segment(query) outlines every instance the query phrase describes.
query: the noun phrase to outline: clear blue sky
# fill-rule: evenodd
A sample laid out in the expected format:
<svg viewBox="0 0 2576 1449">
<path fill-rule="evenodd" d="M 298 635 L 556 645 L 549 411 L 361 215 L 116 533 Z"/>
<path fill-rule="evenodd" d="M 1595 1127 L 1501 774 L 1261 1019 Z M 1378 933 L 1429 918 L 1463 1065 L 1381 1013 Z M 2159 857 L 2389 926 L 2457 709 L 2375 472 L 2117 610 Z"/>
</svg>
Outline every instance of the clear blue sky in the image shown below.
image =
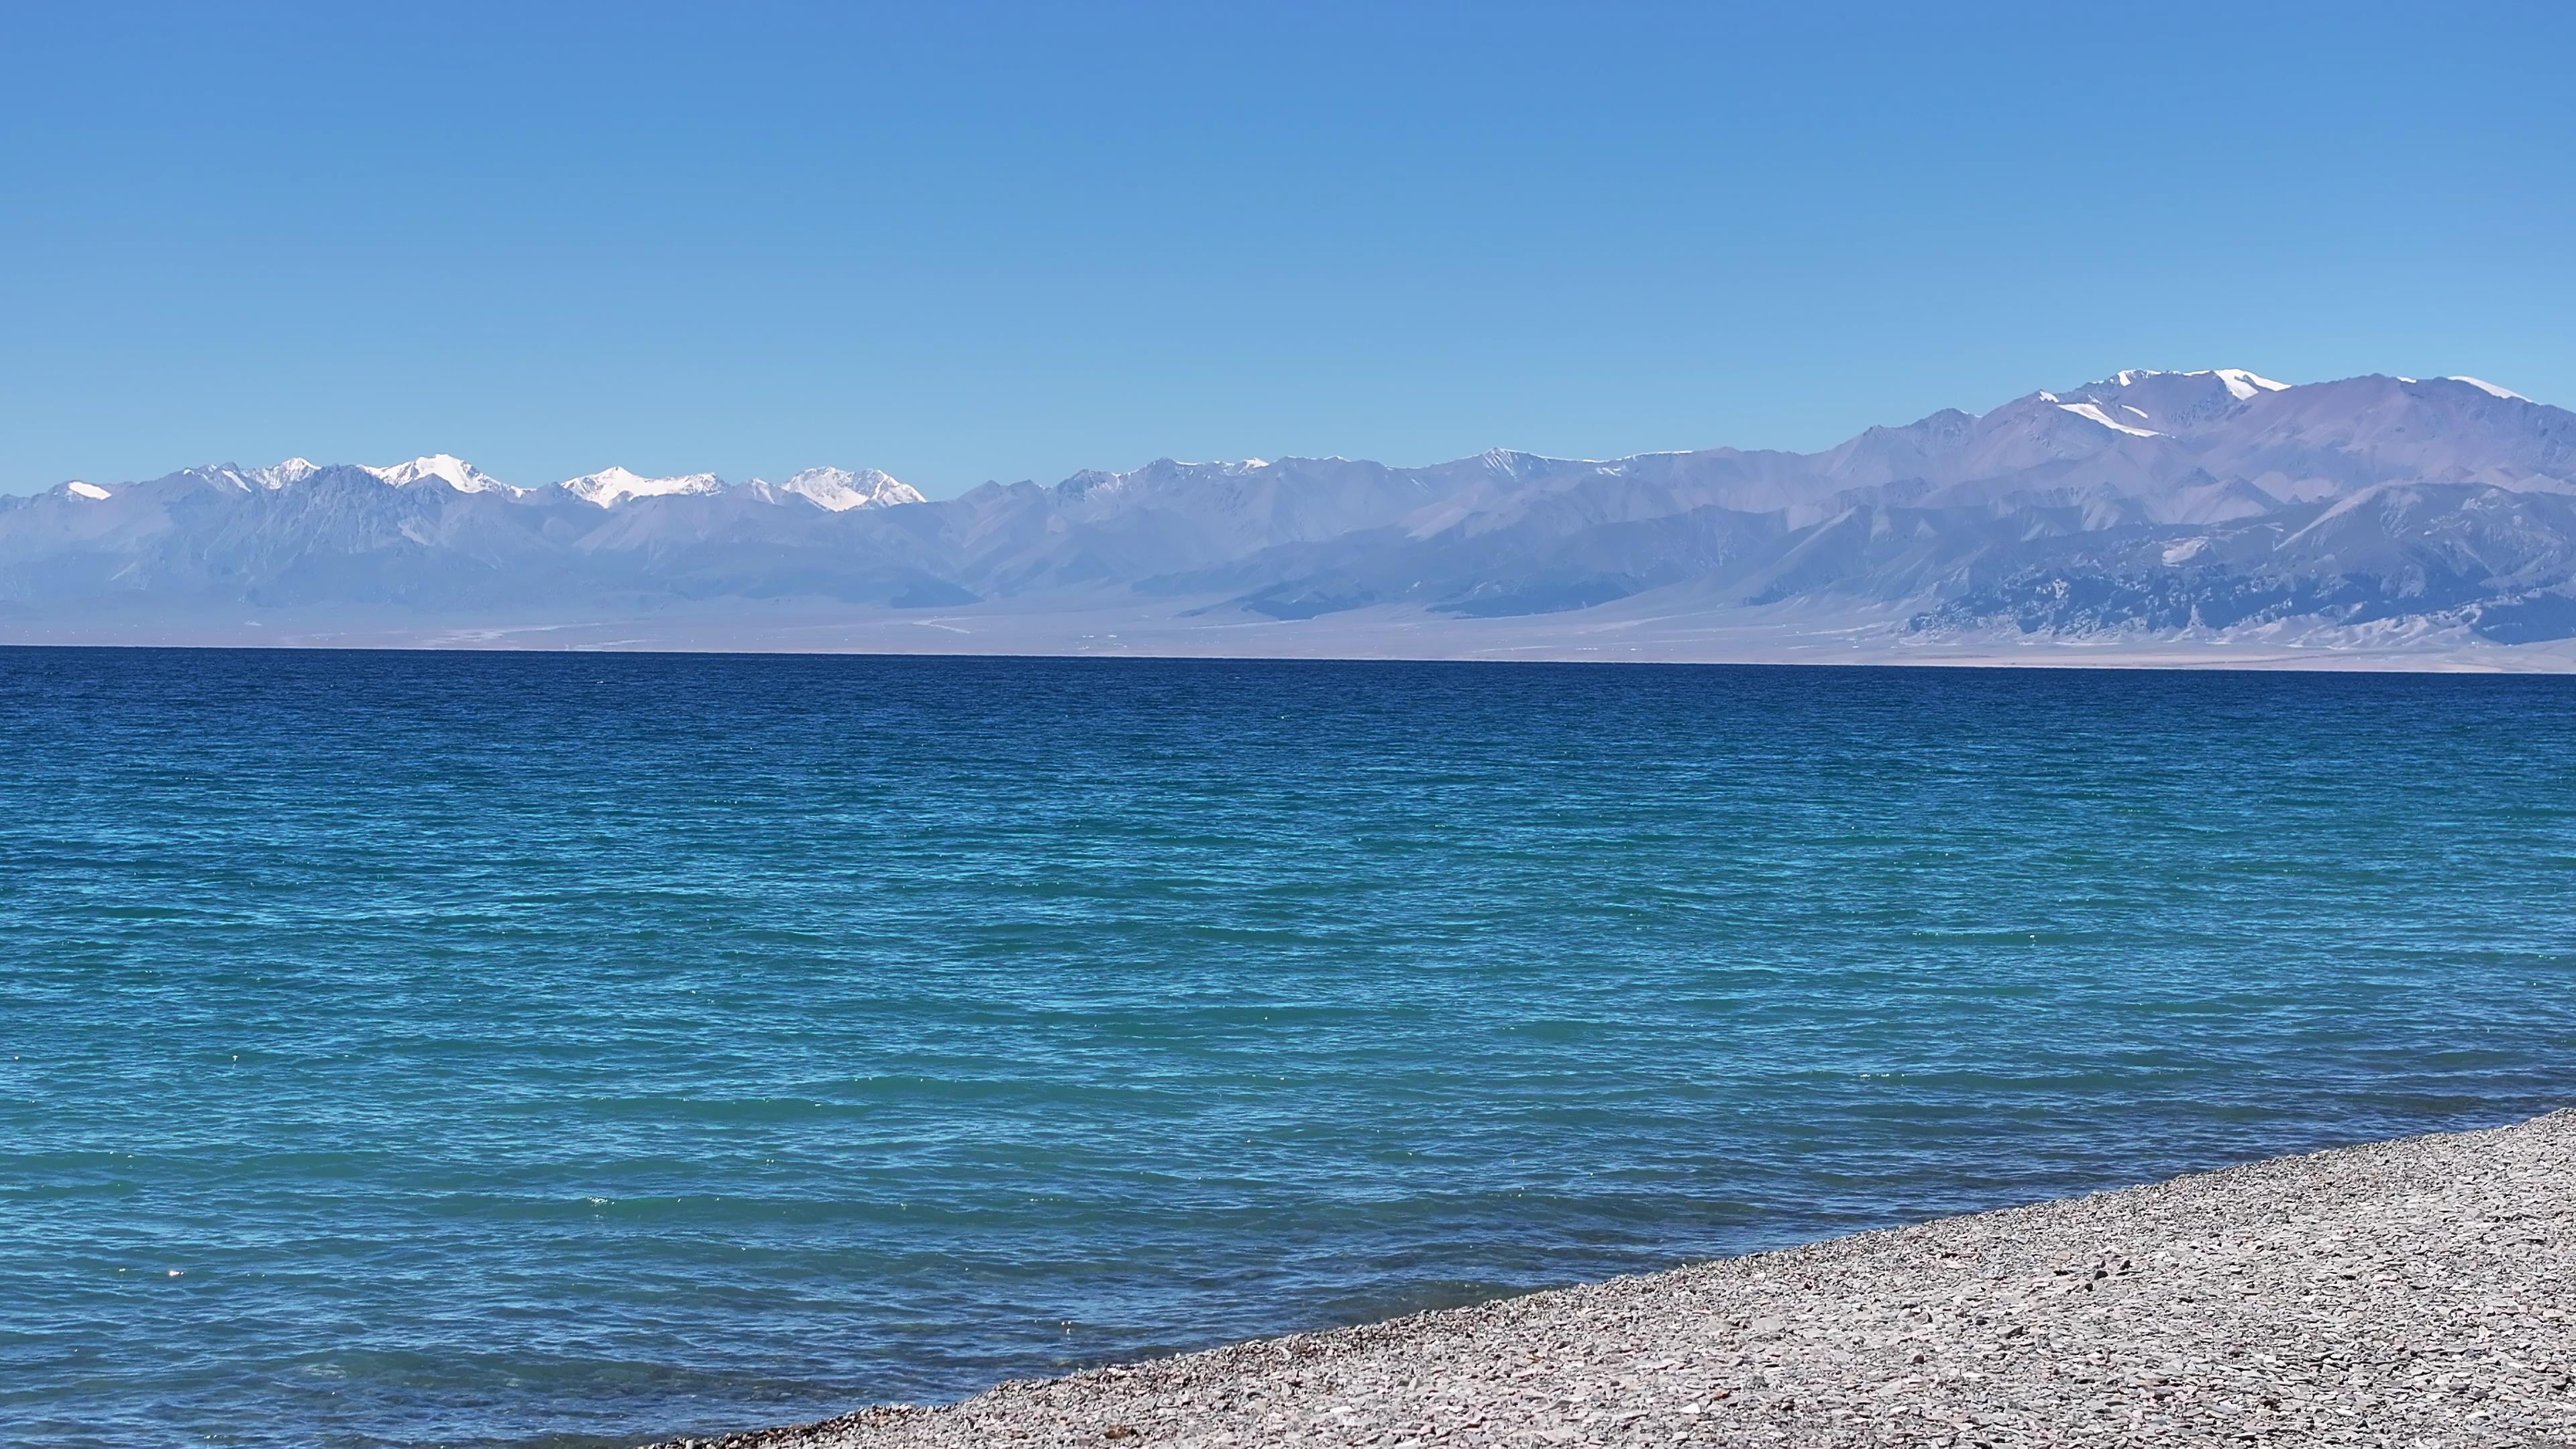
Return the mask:
<svg viewBox="0 0 2576 1449">
<path fill-rule="evenodd" d="M 1153 459 L 1333 453 L 1419 463 L 1503 445 L 1579 457 L 1717 444 L 1822 447 L 1862 427 L 2139 366 L 2245 366 L 2294 381 L 2366 371 L 2479 374 L 2547 401 L 2576 402 L 2576 5 L 2238 4 L 2199 6 L 910 5 L 848 12 L 837 6 L 8 6 L 0 34 L 0 489 L 153 475 L 196 461 L 387 461 L 448 450 L 523 484 L 603 467 L 775 475 L 815 462 L 881 466 L 931 492 Z"/>
</svg>

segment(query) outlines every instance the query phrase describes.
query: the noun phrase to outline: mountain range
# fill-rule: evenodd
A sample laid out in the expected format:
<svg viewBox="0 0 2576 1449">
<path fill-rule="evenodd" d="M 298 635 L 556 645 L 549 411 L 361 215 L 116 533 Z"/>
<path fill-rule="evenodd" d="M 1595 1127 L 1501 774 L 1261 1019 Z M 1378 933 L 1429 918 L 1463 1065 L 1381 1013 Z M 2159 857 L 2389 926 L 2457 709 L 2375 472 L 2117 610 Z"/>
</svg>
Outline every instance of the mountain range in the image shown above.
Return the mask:
<svg viewBox="0 0 2576 1449">
<path fill-rule="evenodd" d="M 2291 386 L 2239 369 L 2138 371 L 1865 432 L 1821 453 L 1711 449 L 1585 462 L 1502 450 L 1419 468 L 1327 457 L 1185 463 L 984 487 L 936 502 L 877 470 L 810 469 L 778 482 L 603 471 L 541 487 L 514 487 L 446 454 L 395 465 L 207 465 L 136 483 L 67 482 L 41 494 L 0 498 L 0 640 L 576 645 L 1691 658 L 2091 658 L 2572 660 L 2576 641 L 2576 415 L 2476 379 L 2369 376 Z"/>
</svg>

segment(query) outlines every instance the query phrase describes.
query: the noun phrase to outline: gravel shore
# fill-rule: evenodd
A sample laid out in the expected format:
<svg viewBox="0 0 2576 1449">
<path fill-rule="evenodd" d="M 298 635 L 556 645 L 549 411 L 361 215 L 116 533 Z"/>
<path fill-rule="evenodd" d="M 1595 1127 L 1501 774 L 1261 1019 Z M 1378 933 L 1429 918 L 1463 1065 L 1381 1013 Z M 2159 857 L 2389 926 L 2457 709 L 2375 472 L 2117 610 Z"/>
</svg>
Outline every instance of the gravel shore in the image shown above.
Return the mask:
<svg viewBox="0 0 2576 1449">
<path fill-rule="evenodd" d="M 2125 1191 L 2022 1207 L 1380 1323 L 1003 1386 L 951 1408 L 877 1407 L 821 1424 L 686 1444 L 741 1449 L 911 1449 L 915 1446 L 1622 1445 L 1793 1445 L 2286 1444 L 2576 1447 L 2576 1108 L 2497 1130 L 2419 1137 L 2249 1165 Z"/>
</svg>

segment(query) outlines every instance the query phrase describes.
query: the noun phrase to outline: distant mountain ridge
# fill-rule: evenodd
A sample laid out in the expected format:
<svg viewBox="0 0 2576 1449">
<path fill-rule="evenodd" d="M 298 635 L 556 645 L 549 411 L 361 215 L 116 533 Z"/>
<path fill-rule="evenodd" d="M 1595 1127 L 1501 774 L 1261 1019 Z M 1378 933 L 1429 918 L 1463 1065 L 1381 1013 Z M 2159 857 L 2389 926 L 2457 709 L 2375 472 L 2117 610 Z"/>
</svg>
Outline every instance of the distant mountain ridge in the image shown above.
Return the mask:
<svg viewBox="0 0 2576 1449">
<path fill-rule="evenodd" d="M 208 465 L 137 483 L 76 482 L 0 502 L 0 637 L 202 637 L 257 628 L 312 632 L 352 619 L 386 637 L 607 625 L 722 639 L 727 620 L 796 617 L 819 626 L 937 610 L 998 640 L 1001 620 L 1081 616 L 1114 626 L 1217 630 L 1254 652 L 1295 636 L 1237 626 L 1407 629 L 1434 652 L 1449 622 L 1481 620 L 1479 640 L 1509 642 L 1515 619 L 1555 630 L 1645 618 L 1723 626 L 1793 614 L 1806 629 L 1848 626 L 1889 647 L 1951 638 L 2493 645 L 2576 638 L 2576 415 L 2478 379 L 2369 376 L 2292 386 L 2242 369 L 2120 372 L 2083 386 L 2036 391 L 1979 415 L 1948 409 L 1811 454 L 1719 448 L 1590 462 L 1505 451 L 1409 469 L 1340 458 L 1151 463 L 1129 472 L 1081 472 L 1055 485 L 990 484 L 936 503 L 878 470 L 808 469 L 779 482 L 606 469 L 553 486 L 514 487 L 446 454 L 393 465 Z"/>
</svg>

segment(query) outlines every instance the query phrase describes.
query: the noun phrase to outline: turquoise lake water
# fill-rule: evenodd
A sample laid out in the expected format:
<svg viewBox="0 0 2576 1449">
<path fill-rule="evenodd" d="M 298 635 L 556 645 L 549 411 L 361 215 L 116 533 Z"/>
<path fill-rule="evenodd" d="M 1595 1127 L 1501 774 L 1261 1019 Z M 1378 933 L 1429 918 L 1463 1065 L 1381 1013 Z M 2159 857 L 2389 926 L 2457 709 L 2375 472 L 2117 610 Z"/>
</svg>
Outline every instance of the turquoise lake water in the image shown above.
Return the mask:
<svg viewBox="0 0 2576 1449">
<path fill-rule="evenodd" d="M 2512 1119 L 2576 1097 L 2576 680 L 2487 677 L 839 658 L 3 650 L 0 670 L 0 1441 L 76 1445 L 606 1444 L 820 1417 L 872 1400 L 959 1397 L 998 1378 L 1353 1320 L 2358 1139 Z"/>
</svg>

